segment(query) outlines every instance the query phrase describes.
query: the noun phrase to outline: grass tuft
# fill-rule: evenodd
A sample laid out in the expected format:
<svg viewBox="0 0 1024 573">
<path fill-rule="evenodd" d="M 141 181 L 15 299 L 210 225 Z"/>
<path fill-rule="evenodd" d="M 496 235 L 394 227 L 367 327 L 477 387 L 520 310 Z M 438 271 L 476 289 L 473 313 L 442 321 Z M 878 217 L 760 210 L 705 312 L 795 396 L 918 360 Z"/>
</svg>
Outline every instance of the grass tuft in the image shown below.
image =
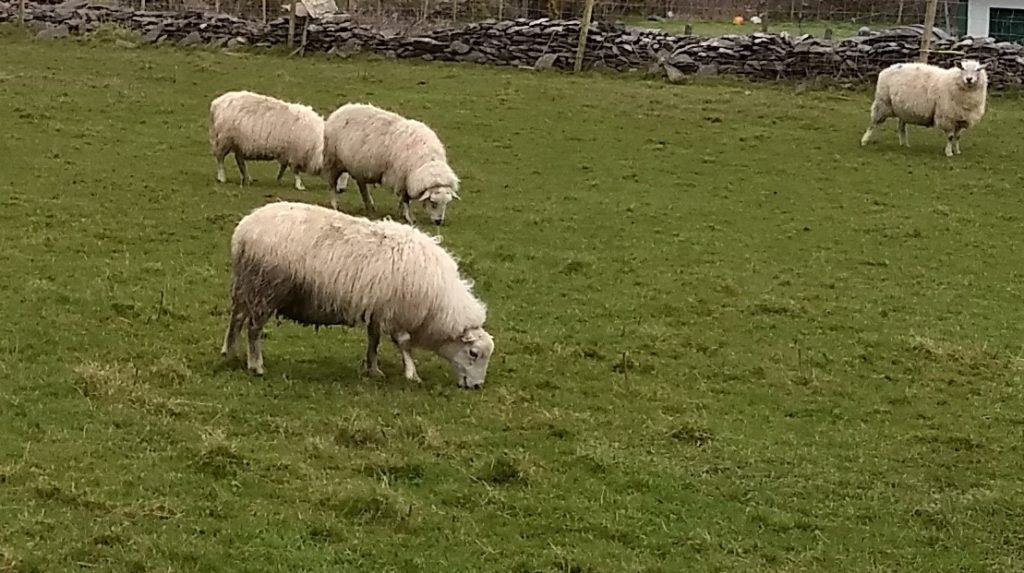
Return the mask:
<svg viewBox="0 0 1024 573">
<path fill-rule="evenodd" d="M 363 523 L 390 524 L 406 523 L 412 518 L 414 509 L 413 504 L 406 500 L 396 492 L 384 486 L 364 487 L 351 491 L 325 503 L 327 507 L 336 512 L 338 516 L 358 521 Z"/>
<path fill-rule="evenodd" d="M 205 433 L 203 448 L 197 453 L 193 462 L 194 467 L 200 472 L 216 479 L 235 479 L 239 474 L 251 464 L 245 457 L 238 453 L 235 444 L 228 441 L 221 430 L 213 430 Z"/>
<path fill-rule="evenodd" d="M 366 422 L 353 418 L 338 427 L 334 434 L 334 444 L 349 448 L 364 448 L 375 447 L 385 443 L 387 439 L 386 431 L 382 426 L 370 422 Z"/>
<path fill-rule="evenodd" d="M 477 474 L 478 479 L 494 485 L 522 485 L 528 483 L 528 477 L 522 461 L 513 457 L 507 453 L 503 453 L 488 460 Z"/>
<path fill-rule="evenodd" d="M 162 356 L 149 368 L 148 373 L 154 380 L 157 384 L 165 386 L 167 385 L 178 386 L 194 381 L 195 375 L 185 360 L 178 357 Z"/>
<path fill-rule="evenodd" d="M 683 424 L 670 431 L 668 435 L 673 440 L 698 447 L 703 447 L 708 444 L 713 440 L 713 436 L 710 431 L 704 428 L 687 424 Z"/>
<path fill-rule="evenodd" d="M 204 449 L 197 457 L 195 466 L 201 471 L 217 479 L 237 478 L 238 471 L 248 465 L 243 457 L 226 445 L 219 444 Z"/>
<path fill-rule="evenodd" d="M 77 366 L 74 370 L 75 376 L 73 380 L 74 386 L 84 398 L 92 398 L 134 397 L 139 390 L 140 385 L 138 368 L 134 364 L 117 362 L 105 364 L 92 361 L 88 361 Z"/>
<path fill-rule="evenodd" d="M 364 474 L 371 478 L 375 478 L 387 484 L 404 483 L 416 484 L 422 483 L 427 473 L 426 468 L 423 464 L 417 463 L 402 463 L 398 464 L 371 464 L 364 468 Z"/>
</svg>

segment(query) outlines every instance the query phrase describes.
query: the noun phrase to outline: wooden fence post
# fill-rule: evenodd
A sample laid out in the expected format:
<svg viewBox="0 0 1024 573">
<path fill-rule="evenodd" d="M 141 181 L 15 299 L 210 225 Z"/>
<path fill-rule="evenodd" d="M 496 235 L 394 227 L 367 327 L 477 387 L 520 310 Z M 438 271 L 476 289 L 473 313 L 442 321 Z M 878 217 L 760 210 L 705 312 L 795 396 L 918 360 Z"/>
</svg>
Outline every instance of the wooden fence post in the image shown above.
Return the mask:
<svg viewBox="0 0 1024 573">
<path fill-rule="evenodd" d="M 576 58 L 574 65 L 574 72 L 581 72 L 586 46 L 586 42 L 593 10 L 594 0 L 586 0 L 583 17 L 582 18 Z"/>
<path fill-rule="evenodd" d="M 927 64 L 930 51 L 937 8 L 937 0 L 928 0 L 925 17 L 924 28 L 921 43 L 920 61 Z"/>
<path fill-rule="evenodd" d="M 308 41 L 308 30 L 310 19 L 311 19 L 307 13 L 307 17 L 304 20 L 304 28 L 302 33 L 302 37 L 300 47 L 295 50 L 304 56 L 306 46 Z"/>
<path fill-rule="evenodd" d="M 296 19 L 297 1 L 299 0 L 292 0 L 290 6 L 289 23 L 287 44 L 289 49 L 294 48 L 294 39 Z"/>
</svg>

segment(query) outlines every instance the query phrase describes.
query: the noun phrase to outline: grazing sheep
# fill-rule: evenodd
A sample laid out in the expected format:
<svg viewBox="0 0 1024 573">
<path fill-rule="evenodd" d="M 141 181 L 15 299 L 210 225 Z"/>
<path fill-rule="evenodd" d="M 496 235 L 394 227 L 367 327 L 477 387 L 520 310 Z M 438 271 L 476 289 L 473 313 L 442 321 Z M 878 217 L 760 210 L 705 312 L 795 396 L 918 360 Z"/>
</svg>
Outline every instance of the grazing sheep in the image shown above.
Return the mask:
<svg viewBox="0 0 1024 573">
<path fill-rule="evenodd" d="M 263 326 L 274 314 L 308 325 L 367 325 L 368 339 L 365 367 L 370 375 L 383 375 L 378 367 L 377 348 L 382 331 L 389 334 L 400 351 L 407 380 L 419 381 L 411 351 L 414 346 L 430 349 L 450 362 L 460 387 L 478 388 L 483 384 L 494 345 L 492 337 L 483 329 L 487 308 L 471 293 L 471 284 L 461 278 L 456 261 L 433 238 L 413 227 L 392 220 L 372 221 L 306 203 L 275 202 L 256 209 L 239 222 L 232 237 L 232 277 L 230 323 L 225 336 L 222 355 L 234 354 L 242 326 L 248 329 L 248 368 L 260 376 L 264 371 L 260 340 Z"/>
<path fill-rule="evenodd" d="M 871 107 L 870 125 L 862 137 L 861 145 L 867 144 L 875 128 L 890 117 L 897 117 L 900 145 L 909 146 L 907 135 L 907 125 L 935 126 L 946 134 L 947 142 L 944 153 L 948 156 L 960 153 L 959 139 L 963 131 L 977 124 L 985 113 L 987 89 L 987 79 L 986 66 L 974 60 L 964 60 L 956 63 L 955 67 L 947 69 L 922 63 L 904 63 L 891 65 L 879 74 L 874 101 Z"/>
<path fill-rule="evenodd" d="M 245 91 L 233 91 L 222 94 L 211 102 L 209 120 L 209 137 L 212 153 L 217 161 L 217 180 L 222 183 L 226 182 L 224 159 L 230 153 L 234 153 L 243 185 L 253 183 L 244 160 L 276 160 L 281 164 L 276 180 L 280 182 L 287 168 L 292 168 L 296 189 L 305 190 L 299 173 L 320 174 L 323 156 L 323 118 L 308 106 L 286 102 L 267 96 Z"/>
<path fill-rule="evenodd" d="M 372 211 L 376 208 L 367 190 L 367 184 L 381 183 L 400 196 L 401 213 L 408 224 L 414 224 L 409 205 L 411 200 L 420 200 L 433 223 L 439 225 L 443 223 L 448 203 L 458 197 L 459 180 L 448 164 L 445 147 L 432 129 L 423 123 L 367 104 L 346 104 L 334 111 L 326 120 L 324 143 L 324 173 L 332 193 L 332 205 L 336 210 L 338 197 L 345 189 L 347 178 L 338 181 L 343 174 L 355 179 L 367 210 Z"/>
</svg>

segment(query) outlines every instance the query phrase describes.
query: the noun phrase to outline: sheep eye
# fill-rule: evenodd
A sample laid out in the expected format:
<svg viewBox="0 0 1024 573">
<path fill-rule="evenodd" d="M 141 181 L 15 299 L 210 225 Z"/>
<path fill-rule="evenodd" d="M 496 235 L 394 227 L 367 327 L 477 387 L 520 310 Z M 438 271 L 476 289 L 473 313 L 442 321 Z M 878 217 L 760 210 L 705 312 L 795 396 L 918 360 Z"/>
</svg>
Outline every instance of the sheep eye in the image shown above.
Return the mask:
<svg viewBox="0 0 1024 573">
<path fill-rule="evenodd" d="M 470 354 L 471 358 L 475 359 L 479 358 L 479 352 L 475 349 L 471 348 L 469 351 L 469 356 Z"/>
</svg>

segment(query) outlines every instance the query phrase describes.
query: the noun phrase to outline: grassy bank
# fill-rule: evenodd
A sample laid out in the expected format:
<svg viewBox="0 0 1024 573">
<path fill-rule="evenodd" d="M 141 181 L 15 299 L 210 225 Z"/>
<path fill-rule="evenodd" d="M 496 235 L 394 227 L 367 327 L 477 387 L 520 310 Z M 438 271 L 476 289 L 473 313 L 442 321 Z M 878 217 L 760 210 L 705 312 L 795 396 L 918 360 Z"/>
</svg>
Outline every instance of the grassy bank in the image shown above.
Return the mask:
<svg viewBox="0 0 1024 573">
<path fill-rule="evenodd" d="M 0 41 L 0 123 L 3 127 L 0 206 L 0 571 L 470 571 L 479 572 L 880 571 L 1019 571 L 1024 564 L 1024 495 L 1020 230 L 1024 210 L 1017 165 L 1022 108 L 994 99 L 987 120 L 964 136 L 960 158 L 943 157 L 941 134 L 914 129 L 911 149 L 899 149 L 891 124 L 874 146 L 858 147 L 870 103 L 868 94 L 794 93 L 790 88 L 733 84 L 678 86 L 597 76 L 574 77 L 481 67 L 274 57 L 25 41 L 9 35 Z M 430 122 L 446 142 L 465 187 L 441 232 L 488 304 L 497 351 L 484 392 L 459 391 L 438 359 L 420 353 L 422 386 L 404 383 L 395 351 L 382 353 L 386 382 L 359 378 L 363 332 L 272 324 L 264 348 L 268 375 L 259 381 L 217 355 L 226 318 L 229 236 L 242 214 L 276 197 L 328 204 L 326 186 L 312 177 L 304 194 L 274 183 L 275 165 L 254 165 L 255 188 L 216 184 L 206 141 L 207 102 L 221 92 L 241 87 L 306 102 L 325 112 L 346 101 L 369 101 Z M 378 206 L 393 213 L 395 199 L 377 190 Z M 360 200 L 350 192 L 343 208 L 359 213 Z"/>
</svg>

